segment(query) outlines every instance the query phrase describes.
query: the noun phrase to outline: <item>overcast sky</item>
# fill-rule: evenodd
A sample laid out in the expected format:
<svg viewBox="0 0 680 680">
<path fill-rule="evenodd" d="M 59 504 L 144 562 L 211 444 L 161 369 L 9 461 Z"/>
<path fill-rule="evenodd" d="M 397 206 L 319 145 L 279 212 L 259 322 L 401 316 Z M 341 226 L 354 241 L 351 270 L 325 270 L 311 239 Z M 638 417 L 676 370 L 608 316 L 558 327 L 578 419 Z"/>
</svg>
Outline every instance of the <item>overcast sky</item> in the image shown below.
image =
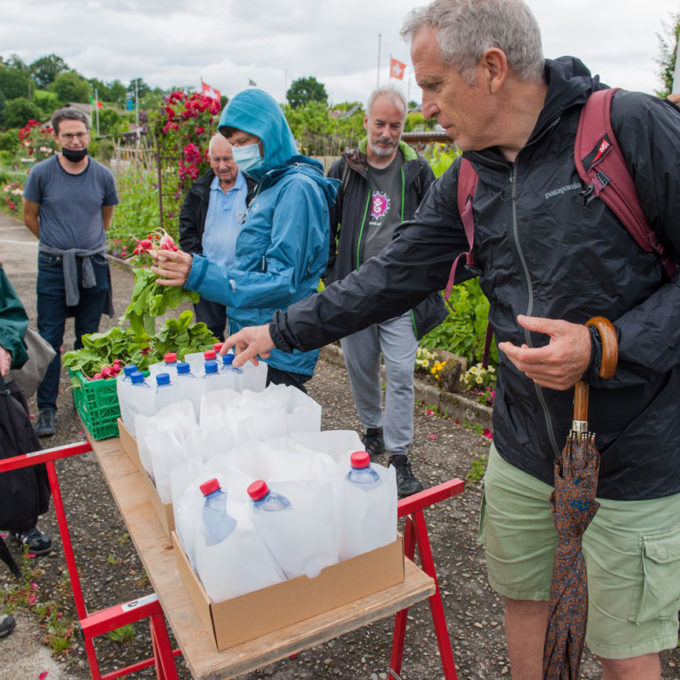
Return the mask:
<svg viewBox="0 0 680 680">
<path fill-rule="evenodd" d="M 54 52 L 86 77 L 96 77 L 106 82 L 118 78 L 125 84 L 139 76 L 151 86 L 199 86 L 201 78 L 230 97 L 248 85 L 249 78 L 282 102 L 287 87 L 295 78 L 312 75 L 325 84 L 332 102 L 363 100 L 378 81 L 378 34 L 381 38 L 379 78 L 382 85 L 387 81 L 390 54 L 408 65 L 402 87 L 411 99 L 420 99 L 411 68 L 408 46 L 398 37 L 403 18 L 412 7 L 426 4 L 415 0 L 212 0 L 55 0 L 51 2 L 30 0 L 0 0 L 0 53 L 4 58 L 15 52 L 28 63 L 41 56 Z M 545 56 L 577 55 L 606 83 L 649 93 L 659 86 L 655 59 L 659 54 L 658 34 L 680 8 L 680 0 L 559 0 L 528 0 L 542 29 Z"/>
</svg>

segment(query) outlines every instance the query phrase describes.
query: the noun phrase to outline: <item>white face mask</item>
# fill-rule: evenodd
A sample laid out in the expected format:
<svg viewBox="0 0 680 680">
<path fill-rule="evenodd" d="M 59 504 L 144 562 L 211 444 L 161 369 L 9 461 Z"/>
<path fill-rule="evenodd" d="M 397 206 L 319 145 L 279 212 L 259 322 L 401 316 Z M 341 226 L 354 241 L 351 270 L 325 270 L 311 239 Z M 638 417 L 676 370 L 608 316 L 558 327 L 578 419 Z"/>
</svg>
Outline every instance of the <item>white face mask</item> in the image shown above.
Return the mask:
<svg viewBox="0 0 680 680">
<path fill-rule="evenodd" d="M 237 164 L 239 169 L 243 172 L 257 168 L 261 166 L 263 162 L 263 159 L 260 153 L 259 142 L 242 146 L 233 146 L 232 151 L 234 160 Z"/>
</svg>

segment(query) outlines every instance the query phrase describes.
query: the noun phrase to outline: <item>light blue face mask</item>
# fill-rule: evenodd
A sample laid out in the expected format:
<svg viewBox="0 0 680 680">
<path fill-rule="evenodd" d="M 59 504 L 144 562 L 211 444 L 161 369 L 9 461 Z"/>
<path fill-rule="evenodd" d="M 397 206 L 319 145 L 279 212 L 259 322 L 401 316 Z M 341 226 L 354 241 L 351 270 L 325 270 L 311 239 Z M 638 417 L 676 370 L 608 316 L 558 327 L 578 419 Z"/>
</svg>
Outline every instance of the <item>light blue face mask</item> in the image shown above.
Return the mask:
<svg viewBox="0 0 680 680">
<path fill-rule="evenodd" d="M 260 154 L 259 143 L 255 143 L 242 146 L 233 146 L 232 151 L 234 160 L 237 164 L 238 168 L 243 172 L 247 172 L 261 167 L 264 160 Z"/>
</svg>

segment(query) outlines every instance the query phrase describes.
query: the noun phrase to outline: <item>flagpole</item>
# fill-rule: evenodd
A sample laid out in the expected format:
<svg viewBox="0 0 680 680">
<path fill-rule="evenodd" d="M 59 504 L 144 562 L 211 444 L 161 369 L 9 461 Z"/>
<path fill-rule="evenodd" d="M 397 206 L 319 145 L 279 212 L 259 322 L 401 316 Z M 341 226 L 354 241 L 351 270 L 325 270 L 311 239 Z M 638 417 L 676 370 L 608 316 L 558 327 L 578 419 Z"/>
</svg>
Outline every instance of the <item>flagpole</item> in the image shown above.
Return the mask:
<svg viewBox="0 0 680 680">
<path fill-rule="evenodd" d="M 379 32 L 378 41 L 378 52 L 377 73 L 377 86 L 379 89 L 380 83 L 380 67 L 381 45 L 381 35 Z"/>
<path fill-rule="evenodd" d="M 95 89 L 95 106 L 96 116 L 97 134 L 99 137 L 100 133 L 100 129 L 99 108 L 98 91 L 96 87 Z"/>
</svg>

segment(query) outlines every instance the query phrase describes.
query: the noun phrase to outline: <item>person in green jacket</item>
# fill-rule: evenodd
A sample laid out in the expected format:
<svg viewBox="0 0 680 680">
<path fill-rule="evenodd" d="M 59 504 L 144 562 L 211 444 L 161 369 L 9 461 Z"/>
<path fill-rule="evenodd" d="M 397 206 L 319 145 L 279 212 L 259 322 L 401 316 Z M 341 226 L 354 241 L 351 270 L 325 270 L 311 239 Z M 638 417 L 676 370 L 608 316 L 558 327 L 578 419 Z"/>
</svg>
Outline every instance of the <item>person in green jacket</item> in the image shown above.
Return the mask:
<svg viewBox="0 0 680 680">
<path fill-rule="evenodd" d="M 22 304 L 0 262 L 0 374 L 4 379 L 9 373 L 10 369 L 21 368 L 28 359 L 24 338 L 28 325 L 28 317 Z M 26 547 L 28 551 L 36 555 L 45 554 L 51 550 L 52 544 L 50 537 L 36 526 L 22 532 L 11 532 L 13 538 Z M 0 619 L 0 630 L 6 621 Z"/>
</svg>

